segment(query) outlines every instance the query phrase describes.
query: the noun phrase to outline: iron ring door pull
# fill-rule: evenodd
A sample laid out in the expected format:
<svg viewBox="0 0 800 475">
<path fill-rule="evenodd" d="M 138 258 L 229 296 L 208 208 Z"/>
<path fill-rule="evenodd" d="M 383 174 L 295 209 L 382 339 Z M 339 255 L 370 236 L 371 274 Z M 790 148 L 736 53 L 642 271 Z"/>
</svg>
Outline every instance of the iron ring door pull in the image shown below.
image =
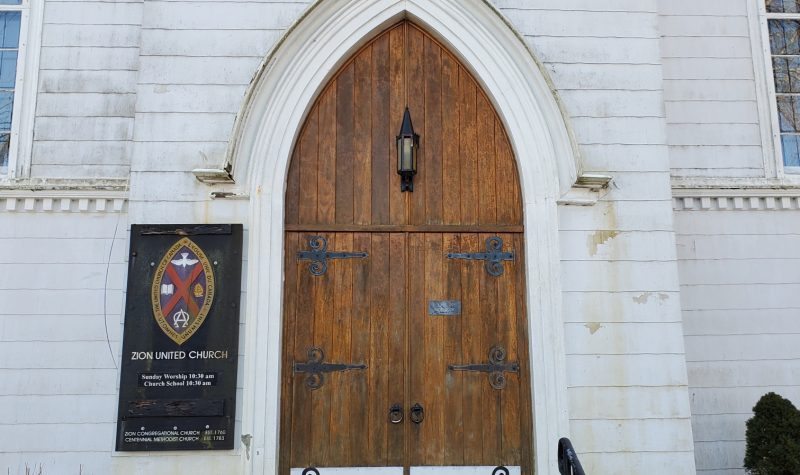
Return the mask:
<svg viewBox="0 0 800 475">
<path fill-rule="evenodd" d="M 316 468 L 312 467 L 309 467 L 303 470 L 301 475 L 320 475 L 320 473 Z"/>
<path fill-rule="evenodd" d="M 493 470 L 492 475 L 509 475 L 509 469 L 504 466 L 498 466 Z"/>
<path fill-rule="evenodd" d="M 424 409 L 419 403 L 415 403 L 410 410 L 410 417 L 411 421 L 417 424 L 421 423 L 424 419 Z"/>
<path fill-rule="evenodd" d="M 403 421 L 403 413 L 402 406 L 398 404 L 391 405 L 389 412 L 389 421 L 393 424 L 397 424 Z"/>
</svg>

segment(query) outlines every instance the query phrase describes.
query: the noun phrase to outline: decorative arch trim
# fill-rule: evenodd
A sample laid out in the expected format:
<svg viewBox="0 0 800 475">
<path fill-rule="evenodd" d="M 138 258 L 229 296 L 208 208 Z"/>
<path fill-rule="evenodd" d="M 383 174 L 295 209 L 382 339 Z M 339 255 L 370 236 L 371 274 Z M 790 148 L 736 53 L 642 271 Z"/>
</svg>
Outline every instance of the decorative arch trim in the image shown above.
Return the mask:
<svg viewBox="0 0 800 475">
<path fill-rule="evenodd" d="M 336 2 L 317 0 L 278 43 L 257 72 L 236 123 L 226 166 L 217 175 L 231 174 L 242 189 L 249 189 L 251 204 L 248 257 L 242 439 L 247 441 L 247 456 L 242 458 L 246 473 L 273 474 L 277 469 L 282 306 L 283 224 L 285 185 L 291 154 L 305 118 L 319 92 L 351 54 L 390 25 L 405 17 L 411 19 L 438 39 L 468 67 L 483 88 L 504 123 L 518 163 L 525 217 L 526 269 L 533 400 L 535 466 L 538 473 L 549 473 L 557 466 L 556 451 L 558 438 L 568 435 L 566 371 L 561 304 L 557 202 L 576 182 L 580 168 L 572 136 L 549 80 L 522 39 L 486 0 L 340 0 Z"/>
</svg>

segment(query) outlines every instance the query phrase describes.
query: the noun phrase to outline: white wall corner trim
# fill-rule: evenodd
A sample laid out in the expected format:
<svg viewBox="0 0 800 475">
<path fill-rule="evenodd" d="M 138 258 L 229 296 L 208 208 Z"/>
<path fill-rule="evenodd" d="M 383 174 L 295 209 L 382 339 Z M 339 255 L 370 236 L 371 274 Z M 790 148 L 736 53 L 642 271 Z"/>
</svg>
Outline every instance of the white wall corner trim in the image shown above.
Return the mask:
<svg viewBox="0 0 800 475">
<path fill-rule="evenodd" d="M 566 369 L 561 304 L 557 201 L 575 184 L 580 169 L 571 134 L 547 79 L 522 40 L 486 0 L 342 0 L 315 2 L 289 30 L 258 70 L 238 117 L 228 154 L 236 184 L 251 196 L 251 208 L 247 305 L 244 317 L 248 328 L 244 340 L 244 389 L 242 434 L 253 434 L 251 457 L 243 457 L 244 473 L 273 474 L 277 472 L 282 309 L 283 223 L 285 184 L 292 149 L 305 118 L 320 90 L 350 55 L 385 28 L 405 17 L 426 28 L 469 67 L 492 101 L 506 128 L 519 165 L 525 216 L 529 317 L 534 427 L 535 466 L 537 473 L 551 473 L 557 465 L 556 452 L 558 438 L 569 435 Z"/>
</svg>

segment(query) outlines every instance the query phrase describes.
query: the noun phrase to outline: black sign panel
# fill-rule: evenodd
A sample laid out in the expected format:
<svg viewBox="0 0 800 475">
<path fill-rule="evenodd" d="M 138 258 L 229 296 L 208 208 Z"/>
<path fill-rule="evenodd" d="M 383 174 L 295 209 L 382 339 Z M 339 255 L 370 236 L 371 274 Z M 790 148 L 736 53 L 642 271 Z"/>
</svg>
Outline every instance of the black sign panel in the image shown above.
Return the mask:
<svg viewBox="0 0 800 475">
<path fill-rule="evenodd" d="M 233 449 L 234 443 L 235 403 L 238 353 L 239 311 L 242 259 L 242 225 L 131 225 L 131 233 L 116 446 L 118 451 Z"/>
</svg>

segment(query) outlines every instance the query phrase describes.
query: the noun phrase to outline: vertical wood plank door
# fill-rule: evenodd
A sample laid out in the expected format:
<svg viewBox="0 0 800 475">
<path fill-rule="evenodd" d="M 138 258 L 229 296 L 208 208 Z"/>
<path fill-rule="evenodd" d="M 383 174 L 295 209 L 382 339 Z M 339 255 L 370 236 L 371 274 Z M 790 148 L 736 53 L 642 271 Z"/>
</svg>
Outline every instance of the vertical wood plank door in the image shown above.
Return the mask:
<svg viewBox="0 0 800 475">
<path fill-rule="evenodd" d="M 485 467 L 510 466 L 512 473 L 532 474 L 533 448 L 521 194 L 514 154 L 502 124 L 488 97 L 458 58 L 411 21 L 402 21 L 376 36 L 346 61 L 313 103 L 295 145 L 287 181 L 285 219 L 284 301 L 279 468 L 281 475 L 316 466 L 322 475 L 335 468 L 360 467 L 385 468 L 374 473 L 412 473 L 442 467 L 470 467 L 477 474 Z M 401 192 L 396 166 L 395 138 L 407 106 L 421 141 L 413 192 Z M 499 263 L 503 272 L 489 273 L 484 260 L 459 258 L 464 254 L 486 253 L 488 240 L 499 240 L 513 257 Z M 451 305 L 450 315 L 435 315 L 432 306 Z M 401 421 L 389 410 L 400 407 Z"/>
</svg>

